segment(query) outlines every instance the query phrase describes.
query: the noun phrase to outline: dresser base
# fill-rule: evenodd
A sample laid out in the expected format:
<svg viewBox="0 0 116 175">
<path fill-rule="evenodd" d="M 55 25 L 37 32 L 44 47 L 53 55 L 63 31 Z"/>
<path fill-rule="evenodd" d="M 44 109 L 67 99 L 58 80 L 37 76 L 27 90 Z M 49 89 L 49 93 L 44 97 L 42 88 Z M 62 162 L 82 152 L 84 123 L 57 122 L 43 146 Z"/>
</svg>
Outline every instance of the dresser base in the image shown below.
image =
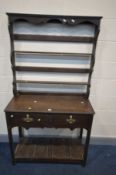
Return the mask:
<svg viewBox="0 0 116 175">
<path fill-rule="evenodd" d="M 59 95 L 44 95 L 21 95 L 13 97 L 13 98 L 5 109 L 8 132 L 10 150 L 13 163 L 18 162 L 45 162 L 74 163 L 78 163 L 82 165 L 86 165 L 87 156 L 92 124 L 94 112 L 92 107 L 88 99 L 79 96 Z M 58 128 L 67 129 L 73 130 L 79 127 L 80 131 L 79 135 L 76 139 L 62 138 L 52 138 L 50 137 L 46 138 L 43 134 L 43 138 L 37 137 L 39 138 L 25 138 L 26 136 L 24 132 L 23 128 L 27 129 L 34 128 L 51 128 L 60 129 Z M 20 141 L 17 145 L 14 150 L 13 133 L 13 129 L 14 127 L 18 128 Z M 84 128 L 86 131 L 85 141 L 82 145 L 80 140 L 83 140 L 83 132 Z"/>
</svg>

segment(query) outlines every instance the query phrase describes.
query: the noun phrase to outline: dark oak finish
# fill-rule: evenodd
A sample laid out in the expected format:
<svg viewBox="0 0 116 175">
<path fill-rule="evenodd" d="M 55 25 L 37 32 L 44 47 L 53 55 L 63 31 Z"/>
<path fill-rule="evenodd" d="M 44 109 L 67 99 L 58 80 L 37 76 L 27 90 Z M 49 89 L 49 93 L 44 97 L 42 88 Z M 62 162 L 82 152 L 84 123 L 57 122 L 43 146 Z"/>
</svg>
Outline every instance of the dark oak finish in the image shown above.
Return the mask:
<svg viewBox="0 0 116 175">
<path fill-rule="evenodd" d="M 89 77 L 88 80 L 88 84 L 87 89 L 86 96 L 89 97 L 90 89 L 90 85 L 92 72 L 95 60 L 95 54 L 96 44 L 99 32 L 100 21 L 101 17 L 77 16 L 63 16 L 57 15 L 59 16 L 51 15 L 44 15 L 24 14 L 16 14 L 8 13 L 9 21 L 9 28 L 11 39 L 11 52 L 12 54 L 11 59 L 13 75 L 13 92 L 15 96 L 18 92 L 17 85 L 18 82 L 16 76 L 16 71 L 23 71 L 27 72 L 31 71 L 36 72 L 53 72 L 78 73 L 87 73 Z M 14 50 L 14 41 L 17 40 L 21 40 L 19 41 L 27 40 L 29 43 L 30 39 L 32 42 L 33 40 L 38 41 L 49 41 L 49 42 L 53 41 L 57 41 L 69 43 L 69 42 L 76 43 L 81 43 L 79 42 L 85 43 L 89 43 L 93 44 L 92 54 L 82 53 L 83 54 L 74 53 L 74 55 L 81 56 L 81 57 L 86 56 L 91 56 L 91 60 L 90 69 L 86 68 L 82 69 L 77 68 L 77 69 L 60 68 L 56 68 L 34 67 L 35 68 L 29 67 L 20 67 L 15 65 L 15 60 L 16 56 L 15 53 L 19 53 L 18 52 Z M 39 24 L 55 23 L 59 23 L 66 26 L 70 28 L 70 26 L 73 27 L 82 24 L 88 25 L 88 24 L 93 26 L 95 30 L 94 32 L 94 36 L 75 36 L 71 35 L 71 32 L 68 36 L 54 35 L 42 35 L 22 34 L 17 34 L 13 32 L 13 26 L 15 23 L 22 22 L 20 21 L 24 22 L 31 23 L 39 26 Z M 55 54 L 60 56 L 63 55 L 73 55 L 73 53 L 47 53 L 48 52 L 42 53 L 37 52 L 34 54 L 53 55 Z M 21 52 L 26 54 L 30 52 Z"/>
<path fill-rule="evenodd" d="M 50 41 L 65 42 L 74 42 L 87 43 L 91 43 L 95 40 L 94 39 L 93 37 L 83 37 L 67 36 L 56 36 L 50 35 L 52 36 L 38 35 L 30 35 L 18 34 L 14 34 L 13 36 L 14 40 L 20 40 L 35 41 Z"/>
<path fill-rule="evenodd" d="M 66 73 L 64 72 L 73 73 L 88 73 L 92 71 L 93 70 L 91 70 L 88 68 L 84 69 L 80 68 L 74 68 L 70 69 L 72 68 L 67 68 L 53 67 L 34 67 L 30 66 L 32 67 L 26 66 L 14 66 L 13 69 L 15 69 L 17 71 L 25 71 L 29 72 L 27 71 L 32 72 L 62 72 Z"/>
<path fill-rule="evenodd" d="M 81 16 L 42 15 L 27 14 L 8 13 L 9 23 L 9 29 L 11 45 L 11 60 L 13 76 L 13 90 L 14 96 L 5 109 L 6 119 L 8 131 L 9 142 L 11 154 L 12 162 L 14 165 L 17 162 L 50 162 L 77 163 L 85 166 L 86 164 L 88 150 L 90 137 L 94 111 L 88 99 L 90 90 L 91 77 L 95 60 L 95 52 L 97 40 L 99 32 L 100 21 L 101 17 Z M 95 28 L 94 36 L 76 36 L 70 35 L 66 36 L 48 35 L 40 35 L 18 34 L 14 33 L 13 28 L 14 24 L 19 22 L 25 22 L 33 24 L 38 26 L 42 24 L 53 23 L 59 23 L 67 27 L 74 26 L 82 24 L 90 24 Z M 87 53 L 47 52 L 35 51 L 37 52 L 29 51 L 17 51 L 14 47 L 14 42 L 19 39 L 20 41 L 27 40 L 27 42 L 34 41 L 53 42 L 78 43 L 93 44 L 92 53 Z M 54 58 L 63 59 L 62 56 L 65 56 L 67 58 L 75 56 L 75 60 L 85 57 L 91 59 L 89 68 L 70 68 L 72 67 L 64 68 L 57 67 L 22 66 L 16 65 L 16 57 L 18 54 L 21 55 L 36 55 L 43 58 L 43 60 L 47 56 Z M 79 137 L 71 139 L 72 138 L 44 138 L 46 137 L 38 138 L 26 138 L 23 131 L 23 128 L 27 129 L 32 128 L 46 128 L 67 128 L 71 130 L 78 128 L 80 129 Z M 20 83 L 24 83 L 29 85 L 32 83 L 39 84 L 48 84 L 52 85 L 56 84 L 65 85 L 82 85 L 87 87 L 87 92 L 72 93 L 60 93 L 52 92 L 54 93 L 44 92 L 46 93 L 38 92 L 21 90 L 17 88 Z M 37 73 L 38 72 L 47 73 L 63 73 L 68 75 L 78 73 L 83 75 L 88 74 L 88 81 L 81 81 L 77 82 L 69 81 L 57 81 L 33 80 L 17 79 L 17 72 Z M 17 127 L 19 132 L 19 144 L 18 142 L 15 149 L 13 142 L 13 137 L 12 128 Z M 83 140 L 83 129 L 87 132 L 84 144 Z"/>
<path fill-rule="evenodd" d="M 19 13 L 21 14 L 15 13 L 7 13 L 7 14 L 9 18 L 9 22 L 14 23 L 12 22 L 20 21 L 20 20 L 29 22 L 33 24 L 37 24 L 46 23 L 51 21 L 55 21 L 59 22 L 63 24 L 73 25 L 77 25 L 83 23 L 89 23 L 93 24 L 99 28 L 100 23 L 100 19 L 103 17 L 95 16 L 72 16 L 51 15 L 31 14 L 27 14 Z M 73 23 L 72 19 L 76 20 Z"/>
<path fill-rule="evenodd" d="M 15 158 L 17 162 L 22 160 L 27 162 L 30 161 L 37 161 L 39 160 L 45 162 L 49 161 L 52 162 L 62 162 L 62 161 L 70 163 L 78 163 L 83 161 L 84 157 L 84 145 L 83 145 L 76 139 L 57 138 L 43 138 L 35 139 L 31 138 L 27 139 L 25 137 L 17 146 L 15 152 Z"/>
<path fill-rule="evenodd" d="M 28 91 L 28 92 L 23 90 L 22 92 L 21 90 L 16 92 L 18 92 L 18 95 L 38 95 L 38 92 L 32 91 Z M 66 95 L 64 96 L 71 94 L 69 95 L 75 96 L 75 93 L 73 92 L 68 93 L 70 92 L 60 92 L 56 94 L 56 92 L 52 92 L 52 94 L 59 95 Z M 86 97 L 86 93 L 82 92 L 81 92 L 77 95 L 80 96 L 87 98 Z M 40 92 L 40 94 L 44 94 L 45 95 L 49 94 L 49 95 L 51 94 L 47 92 L 49 91 L 44 91 L 46 92 Z"/>
<path fill-rule="evenodd" d="M 38 128 L 38 127 L 42 128 L 46 127 L 51 128 L 69 128 L 72 130 L 76 128 L 85 128 L 88 133 L 91 129 L 91 128 L 93 117 L 94 112 L 89 100 L 83 97 L 68 95 L 47 95 L 43 94 L 45 95 L 22 95 L 16 96 L 12 99 L 8 105 L 5 110 L 8 129 L 9 131 L 12 154 L 12 160 L 17 162 L 24 161 L 36 161 L 34 162 L 41 161 L 47 161 L 54 162 L 52 161 L 59 162 L 68 162 L 79 163 L 84 164 L 85 160 L 84 155 L 85 155 L 84 150 L 84 144 L 82 147 L 77 144 L 75 145 L 70 145 L 70 150 L 72 150 L 77 153 L 68 153 L 72 155 L 73 156 L 68 158 L 64 157 L 65 158 L 61 157 L 60 158 L 59 151 L 57 153 L 58 147 L 60 150 L 60 146 L 58 145 L 53 149 L 56 149 L 55 154 L 57 155 L 56 158 L 57 159 L 49 157 L 48 159 L 45 157 L 41 158 L 37 157 L 30 157 L 30 150 L 34 148 L 39 151 L 41 150 L 33 143 L 28 148 L 28 145 L 23 143 L 18 144 L 16 148 L 15 155 L 13 150 L 12 133 L 11 129 L 14 127 L 23 127 L 27 129 L 32 127 L 34 128 Z M 82 149 L 83 158 L 80 160 L 78 160 L 78 150 Z M 47 149 L 43 141 L 43 145 L 40 149 Z M 69 145 L 65 145 L 65 149 L 69 149 Z M 23 138 L 22 133 L 20 130 L 20 138 Z M 77 140 L 76 138 L 77 142 L 82 139 L 80 138 L 81 139 Z M 26 153 L 25 151 L 27 145 L 27 148 Z M 54 147 L 50 146 L 50 149 Z M 26 154 L 22 153 L 24 151 Z M 63 153 L 62 157 L 65 154 Z M 57 142 L 55 143 L 53 144 L 57 144 Z M 59 158 L 58 160 L 58 156 L 59 154 Z M 80 137 L 82 137 L 81 134 Z M 19 151 L 22 150 L 21 152 Z M 80 155 L 80 150 L 79 153 Z"/>
<path fill-rule="evenodd" d="M 84 150 L 89 145 L 80 145 L 81 141 L 82 134 L 80 134 L 80 138 L 73 141 L 66 141 L 62 143 L 63 139 L 55 139 L 52 144 L 46 144 L 49 142 L 45 142 L 43 138 L 39 146 L 33 142 L 31 142 L 31 145 L 24 141 L 22 143 L 23 136 L 21 128 L 27 128 L 25 129 L 34 128 L 42 128 L 46 127 L 51 128 L 70 128 L 71 131 L 76 128 L 85 128 L 87 131 L 87 133 L 90 132 L 94 113 L 94 111 L 88 99 L 80 96 L 64 95 L 46 95 L 40 94 L 42 95 L 21 95 L 13 97 L 13 98 L 8 105 L 5 110 L 8 129 L 10 145 L 12 154 L 12 159 L 13 163 L 18 162 L 24 161 L 29 162 L 35 161 L 34 162 L 42 161 L 46 162 L 50 161 L 51 162 L 66 162 L 79 163 L 84 165 L 85 163 L 86 152 Z M 12 127 L 19 127 L 19 138 L 21 139 L 21 143 L 18 144 L 14 152 L 12 133 Z M 47 150 L 47 147 L 49 147 L 51 154 L 47 159 L 48 152 L 47 151 L 45 157 L 38 157 L 41 155 L 41 150 Z M 60 147 L 62 147 L 69 152 L 65 153 L 64 149 L 60 154 Z M 31 157 L 31 152 L 35 152 L 36 157 Z M 67 154 L 70 156 L 66 158 Z M 38 152 L 40 151 L 38 156 Z M 52 154 L 52 159 L 51 157 Z"/>
<path fill-rule="evenodd" d="M 67 95 L 55 95 L 49 94 L 51 95 L 35 95 L 37 96 L 31 95 L 21 95 L 13 97 L 13 98 L 8 105 L 5 110 L 7 112 L 38 112 L 36 113 L 47 112 L 48 114 L 48 109 L 51 108 L 52 108 L 52 113 L 65 113 L 82 114 L 93 114 L 94 112 L 92 107 L 88 99 L 87 99 L 83 97 Z M 28 109 L 28 107 L 31 107 L 31 109 Z"/>
</svg>

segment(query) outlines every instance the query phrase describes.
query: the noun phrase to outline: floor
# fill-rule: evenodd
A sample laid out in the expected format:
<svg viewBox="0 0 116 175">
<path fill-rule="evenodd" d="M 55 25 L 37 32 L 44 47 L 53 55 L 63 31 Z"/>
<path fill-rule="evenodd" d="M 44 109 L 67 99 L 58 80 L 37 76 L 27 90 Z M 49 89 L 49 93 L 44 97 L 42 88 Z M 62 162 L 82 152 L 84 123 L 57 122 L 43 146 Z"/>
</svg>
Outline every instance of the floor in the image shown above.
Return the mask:
<svg viewBox="0 0 116 175">
<path fill-rule="evenodd" d="M 67 175 L 116 175 L 116 146 L 112 146 L 94 145 L 90 145 L 89 150 L 88 159 L 86 167 L 81 167 L 80 165 L 70 164 L 45 164 L 41 163 L 33 164 L 20 163 L 13 166 L 11 163 L 9 148 L 9 147 L 8 143 L 0 143 L 0 175 L 64 175 L 62 174 Z"/>
</svg>

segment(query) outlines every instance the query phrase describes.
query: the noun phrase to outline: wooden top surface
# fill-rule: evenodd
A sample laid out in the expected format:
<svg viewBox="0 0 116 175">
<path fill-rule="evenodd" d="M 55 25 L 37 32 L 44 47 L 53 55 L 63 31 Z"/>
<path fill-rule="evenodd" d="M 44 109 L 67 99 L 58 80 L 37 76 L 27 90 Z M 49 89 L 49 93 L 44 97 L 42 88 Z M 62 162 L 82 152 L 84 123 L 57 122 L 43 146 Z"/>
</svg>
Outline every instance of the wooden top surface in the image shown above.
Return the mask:
<svg viewBox="0 0 116 175">
<path fill-rule="evenodd" d="M 71 95 L 20 95 L 12 98 L 12 99 L 8 105 L 5 110 L 5 112 L 30 112 L 47 113 L 68 113 L 85 114 L 94 114 L 94 111 L 88 99 L 86 99 L 83 97 Z"/>
</svg>

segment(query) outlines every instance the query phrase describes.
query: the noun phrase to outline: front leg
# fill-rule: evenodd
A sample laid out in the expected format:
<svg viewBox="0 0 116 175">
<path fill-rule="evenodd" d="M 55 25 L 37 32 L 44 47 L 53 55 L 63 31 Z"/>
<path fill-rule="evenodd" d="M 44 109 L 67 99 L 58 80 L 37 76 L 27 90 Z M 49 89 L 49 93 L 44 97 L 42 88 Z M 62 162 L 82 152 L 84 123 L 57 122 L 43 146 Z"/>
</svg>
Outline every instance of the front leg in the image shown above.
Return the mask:
<svg viewBox="0 0 116 175">
<path fill-rule="evenodd" d="M 13 140 L 12 129 L 11 127 L 8 127 L 8 133 L 9 143 L 11 155 L 12 161 L 13 166 L 15 163 L 14 150 Z"/>
</svg>

